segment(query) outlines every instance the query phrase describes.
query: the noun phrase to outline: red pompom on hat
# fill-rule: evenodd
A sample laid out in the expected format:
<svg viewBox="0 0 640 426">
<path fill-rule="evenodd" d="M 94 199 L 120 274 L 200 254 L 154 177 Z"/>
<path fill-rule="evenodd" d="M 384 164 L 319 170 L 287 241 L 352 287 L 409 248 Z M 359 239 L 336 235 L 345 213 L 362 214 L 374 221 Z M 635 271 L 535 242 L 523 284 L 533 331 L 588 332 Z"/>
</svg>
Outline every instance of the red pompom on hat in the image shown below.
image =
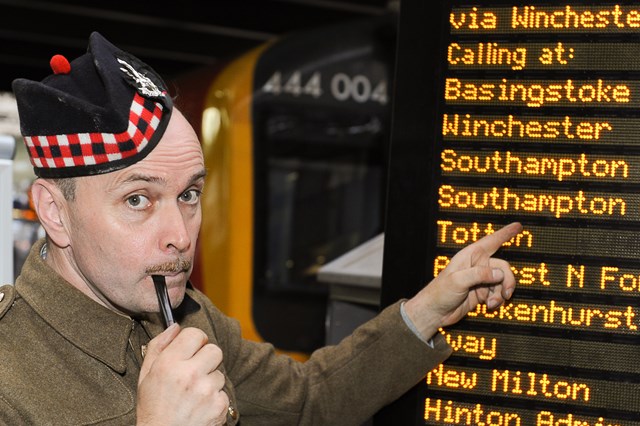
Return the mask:
<svg viewBox="0 0 640 426">
<path fill-rule="evenodd" d="M 62 55 L 57 54 L 52 57 L 50 61 L 50 65 L 55 75 L 56 74 L 69 74 L 71 70 L 71 66 L 68 60 Z"/>
</svg>

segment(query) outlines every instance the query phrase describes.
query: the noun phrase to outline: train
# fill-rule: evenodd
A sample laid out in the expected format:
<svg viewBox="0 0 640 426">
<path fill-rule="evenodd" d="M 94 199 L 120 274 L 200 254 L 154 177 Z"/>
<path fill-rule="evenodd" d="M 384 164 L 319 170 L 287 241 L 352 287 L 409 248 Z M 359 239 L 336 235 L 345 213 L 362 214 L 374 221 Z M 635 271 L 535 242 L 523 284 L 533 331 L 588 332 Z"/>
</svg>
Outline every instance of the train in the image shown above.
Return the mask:
<svg viewBox="0 0 640 426">
<path fill-rule="evenodd" d="M 205 68 L 180 76 L 173 81 L 176 104 L 195 128 L 201 141 L 208 174 L 202 199 L 203 218 L 192 282 L 224 312 L 240 321 L 245 338 L 272 343 L 277 349 L 302 359 L 315 349 L 325 345 L 325 327 L 329 289 L 316 279 L 318 268 L 383 231 L 385 213 L 386 183 L 396 36 L 397 16 L 392 12 L 384 15 L 294 33 L 262 45 L 220 66 Z"/>
</svg>

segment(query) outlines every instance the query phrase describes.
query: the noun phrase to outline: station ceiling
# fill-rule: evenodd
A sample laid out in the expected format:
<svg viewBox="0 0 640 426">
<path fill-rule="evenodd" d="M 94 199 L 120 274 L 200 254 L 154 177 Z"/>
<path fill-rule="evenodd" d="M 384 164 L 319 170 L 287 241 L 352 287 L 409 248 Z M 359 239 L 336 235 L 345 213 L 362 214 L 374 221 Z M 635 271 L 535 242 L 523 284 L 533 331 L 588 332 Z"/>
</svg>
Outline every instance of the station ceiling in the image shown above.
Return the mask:
<svg viewBox="0 0 640 426">
<path fill-rule="evenodd" d="M 166 79 L 207 66 L 222 63 L 261 44 L 287 34 L 332 24 L 385 13 L 398 1 L 380 0 L 183 0 L 165 2 L 126 0 L 95 1 L 79 0 L 0 0 L 0 92 L 11 91 L 11 80 L 20 77 L 39 80 L 51 73 L 48 63 L 51 56 L 60 53 L 71 59 L 86 52 L 88 36 L 93 31 L 98 31 L 114 44 L 147 62 Z"/>
</svg>

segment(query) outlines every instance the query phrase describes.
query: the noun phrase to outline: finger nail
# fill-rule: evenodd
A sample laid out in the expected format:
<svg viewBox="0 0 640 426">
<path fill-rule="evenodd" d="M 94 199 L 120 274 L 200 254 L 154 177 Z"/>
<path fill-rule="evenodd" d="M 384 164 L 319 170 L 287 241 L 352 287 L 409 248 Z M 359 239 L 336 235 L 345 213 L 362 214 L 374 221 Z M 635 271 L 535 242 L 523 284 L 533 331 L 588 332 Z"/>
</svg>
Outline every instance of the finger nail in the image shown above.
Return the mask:
<svg viewBox="0 0 640 426">
<path fill-rule="evenodd" d="M 510 299 L 513 293 L 513 289 L 507 289 L 505 292 L 505 297 L 508 299 Z"/>
</svg>

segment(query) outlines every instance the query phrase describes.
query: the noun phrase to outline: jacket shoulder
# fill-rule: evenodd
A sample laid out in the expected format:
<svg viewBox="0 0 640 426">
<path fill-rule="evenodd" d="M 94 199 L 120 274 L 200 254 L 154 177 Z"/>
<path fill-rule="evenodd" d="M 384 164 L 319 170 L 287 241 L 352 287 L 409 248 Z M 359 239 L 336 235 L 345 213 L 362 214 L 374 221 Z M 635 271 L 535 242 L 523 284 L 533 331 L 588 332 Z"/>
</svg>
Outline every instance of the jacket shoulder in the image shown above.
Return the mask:
<svg viewBox="0 0 640 426">
<path fill-rule="evenodd" d="M 4 285 L 0 287 L 0 320 L 12 306 L 16 296 L 16 291 L 14 285 Z"/>
</svg>

